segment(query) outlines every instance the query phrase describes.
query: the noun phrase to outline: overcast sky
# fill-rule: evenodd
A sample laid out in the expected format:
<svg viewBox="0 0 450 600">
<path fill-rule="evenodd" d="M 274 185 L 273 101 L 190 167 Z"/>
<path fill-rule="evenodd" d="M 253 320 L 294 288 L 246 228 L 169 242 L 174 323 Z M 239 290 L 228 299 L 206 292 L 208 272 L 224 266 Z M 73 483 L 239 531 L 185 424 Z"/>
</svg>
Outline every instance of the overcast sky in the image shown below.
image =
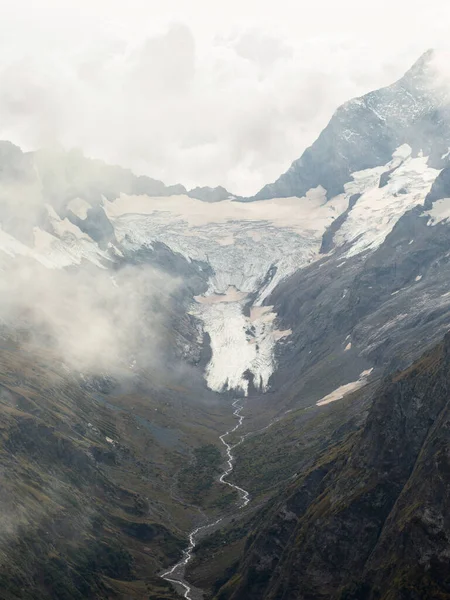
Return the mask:
<svg viewBox="0 0 450 600">
<path fill-rule="evenodd" d="M 396 80 L 427 48 L 444 44 L 450 22 L 450 3 L 445 0 L 379 0 L 370 3 L 359 0 L 295 0 L 163 0 L 16 0 L 12 2 L 0 0 L 0 136 L 28 149 L 58 143 L 66 147 L 81 147 L 86 154 L 127 166 L 170 184 L 180 182 L 187 186 L 219 184 L 236 193 L 251 194 L 286 170 L 325 126 L 335 108 L 345 100 Z"/>
</svg>

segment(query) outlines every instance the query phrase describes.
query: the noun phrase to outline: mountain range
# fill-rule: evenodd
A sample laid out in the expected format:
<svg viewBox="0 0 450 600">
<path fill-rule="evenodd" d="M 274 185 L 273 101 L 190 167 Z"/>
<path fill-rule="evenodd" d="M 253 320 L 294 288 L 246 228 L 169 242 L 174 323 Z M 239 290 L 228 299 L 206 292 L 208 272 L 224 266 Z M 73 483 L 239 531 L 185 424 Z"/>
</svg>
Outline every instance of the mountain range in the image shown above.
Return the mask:
<svg viewBox="0 0 450 600">
<path fill-rule="evenodd" d="M 450 91 L 438 52 L 428 51 L 398 82 L 341 105 L 312 146 L 282 175 L 251 198 L 237 197 L 221 187 L 185 190 L 85 157 L 80 151 L 46 150 L 25 153 L 10 142 L 0 142 L 0 270 L 0 452 L 2 472 L 0 538 L 0 599 L 8 600 L 111 598 L 250 600 L 409 600 L 450 598 L 448 496 L 448 455 L 450 275 Z"/>
</svg>

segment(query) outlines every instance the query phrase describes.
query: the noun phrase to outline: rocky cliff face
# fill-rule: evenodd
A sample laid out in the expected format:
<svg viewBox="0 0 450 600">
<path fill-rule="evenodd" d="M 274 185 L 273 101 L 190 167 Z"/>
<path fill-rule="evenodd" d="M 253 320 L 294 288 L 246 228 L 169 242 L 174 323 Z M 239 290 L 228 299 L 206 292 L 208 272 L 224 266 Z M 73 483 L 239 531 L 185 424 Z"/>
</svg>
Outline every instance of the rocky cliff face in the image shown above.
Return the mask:
<svg viewBox="0 0 450 600">
<path fill-rule="evenodd" d="M 450 387 L 450 337 L 446 336 L 445 340 L 405 371 L 395 373 L 372 394 L 373 404 L 362 431 L 351 435 L 301 473 L 263 513 L 247 539 L 245 549 L 232 577 L 216 596 L 221 599 L 351 599 L 383 599 L 448 598 L 450 593 L 447 567 L 450 527 L 447 515 L 449 486 L 448 467 L 449 438 L 448 433 Z"/>
</svg>

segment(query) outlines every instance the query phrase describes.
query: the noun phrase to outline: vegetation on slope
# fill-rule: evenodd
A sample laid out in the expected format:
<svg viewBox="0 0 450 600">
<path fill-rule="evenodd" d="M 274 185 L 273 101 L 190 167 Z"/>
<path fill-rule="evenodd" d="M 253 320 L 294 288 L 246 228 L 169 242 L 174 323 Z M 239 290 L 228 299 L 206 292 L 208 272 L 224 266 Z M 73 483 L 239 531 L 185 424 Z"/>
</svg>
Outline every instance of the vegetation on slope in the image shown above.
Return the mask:
<svg viewBox="0 0 450 600">
<path fill-rule="evenodd" d="M 170 585 L 159 578 L 159 572 L 179 560 L 186 545 L 187 533 L 202 517 L 177 485 L 176 474 L 183 471 L 192 453 L 203 456 L 201 448 L 207 448 L 216 466 L 221 454 L 212 444 L 229 408 L 185 402 L 183 391 L 166 387 L 153 390 L 148 381 L 141 381 L 140 390 L 113 394 L 93 380 L 91 384 L 71 373 L 53 352 L 24 343 L 3 339 L 0 351 L 0 468 L 2 473 L 0 531 L 0 599 L 5 600 L 62 600 L 122 598 L 173 600 L 179 597 Z M 196 481 L 196 472 L 191 471 L 193 490 L 205 484 L 201 477 Z"/>
<path fill-rule="evenodd" d="M 300 469 L 297 476 L 272 499 L 253 519 L 239 558 L 229 570 L 225 583 L 219 577 L 215 585 L 217 599 L 224 600 L 319 600 L 387 600 L 450 599 L 450 581 L 448 573 L 448 550 L 450 543 L 449 499 L 450 495 L 450 335 L 445 340 L 405 371 L 396 373 L 381 384 L 373 395 L 373 404 L 364 425 L 316 457 L 312 464 Z"/>
</svg>

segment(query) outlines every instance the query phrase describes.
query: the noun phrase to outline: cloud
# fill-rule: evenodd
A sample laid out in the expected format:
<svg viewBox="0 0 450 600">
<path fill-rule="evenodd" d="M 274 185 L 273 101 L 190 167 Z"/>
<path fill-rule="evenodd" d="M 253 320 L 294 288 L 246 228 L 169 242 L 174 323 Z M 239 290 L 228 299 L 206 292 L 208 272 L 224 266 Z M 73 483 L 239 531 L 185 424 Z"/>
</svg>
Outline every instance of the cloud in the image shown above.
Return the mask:
<svg viewBox="0 0 450 600">
<path fill-rule="evenodd" d="M 166 33 L 152 38 L 148 38 L 131 59 L 130 80 L 131 91 L 139 94 L 140 90 L 143 97 L 147 100 L 153 96 L 165 98 L 180 94 L 188 94 L 190 86 L 195 75 L 195 43 L 192 33 L 188 27 L 180 24 L 176 24 L 169 27 Z"/>
<path fill-rule="evenodd" d="M 88 374 L 128 372 L 135 366 L 143 368 L 155 367 L 165 351 L 165 329 L 169 323 L 168 305 L 170 296 L 176 289 L 178 281 L 147 265 L 126 267 L 113 272 L 90 268 L 75 270 L 47 270 L 38 264 L 16 258 L 10 268 L 4 272 L 0 282 L 0 320 L 4 327 L 20 332 L 20 339 L 24 336 L 35 345 L 51 348 L 58 354 L 69 368 Z"/>
<path fill-rule="evenodd" d="M 66 153 L 55 151 L 41 152 L 36 155 L 24 154 L 17 146 L 3 142 L 0 146 L 0 327 L 4 336 L 17 335 L 19 340 L 29 340 L 35 345 L 53 350 L 74 371 L 88 373 L 131 373 L 130 367 L 145 368 L 163 367 L 168 353 L 174 349 L 168 346 L 168 333 L 173 325 L 181 280 L 164 270 L 150 265 L 108 260 L 104 244 L 101 250 L 92 239 L 65 216 L 74 207 L 67 201 L 81 195 L 85 208 L 100 212 L 101 192 L 108 196 L 109 186 L 115 187 L 124 175 L 121 169 L 104 169 L 102 162 L 86 160 L 79 152 Z M 103 227 L 107 240 L 113 239 L 112 228 L 105 215 L 104 222 L 96 216 L 97 233 Z"/>
<path fill-rule="evenodd" d="M 450 7 L 436 0 L 416 8 L 405 0 L 395 3 L 379 2 L 368 19 L 366 8 L 352 0 L 338 4 L 323 1 L 306 7 L 288 0 L 266 5 L 249 0 L 233 0 L 224 7 L 197 0 L 188 5 L 178 0 L 169 0 L 163 9 L 155 10 L 154 1 L 131 0 L 126 4 L 101 0 L 81 1 L 76 10 L 71 2 L 21 0 L 0 12 L 0 135 L 30 149 L 58 142 L 67 147 L 81 147 L 87 154 L 121 164 L 169 183 L 179 182 L 188 186 L 220 184 L 237 193 L 250 194 L 278 176 L 313 142 L 339 103 L 390 82 L 401 75 L 424 50 L 444 36 L 444 19 L 450 16 Z"/>
<path fill-rule="evenodd" d="M 251 61 L 257 65 L 263 73 L 274 67 L 275 63 L 280 60 L 287 60 L 292 58 L 293 50 L 282 40 L 259 31 L 255 30 L 250 30 L 237 37 L 232 44 L 237 54 L 243 58 Z"/>
</svg>

